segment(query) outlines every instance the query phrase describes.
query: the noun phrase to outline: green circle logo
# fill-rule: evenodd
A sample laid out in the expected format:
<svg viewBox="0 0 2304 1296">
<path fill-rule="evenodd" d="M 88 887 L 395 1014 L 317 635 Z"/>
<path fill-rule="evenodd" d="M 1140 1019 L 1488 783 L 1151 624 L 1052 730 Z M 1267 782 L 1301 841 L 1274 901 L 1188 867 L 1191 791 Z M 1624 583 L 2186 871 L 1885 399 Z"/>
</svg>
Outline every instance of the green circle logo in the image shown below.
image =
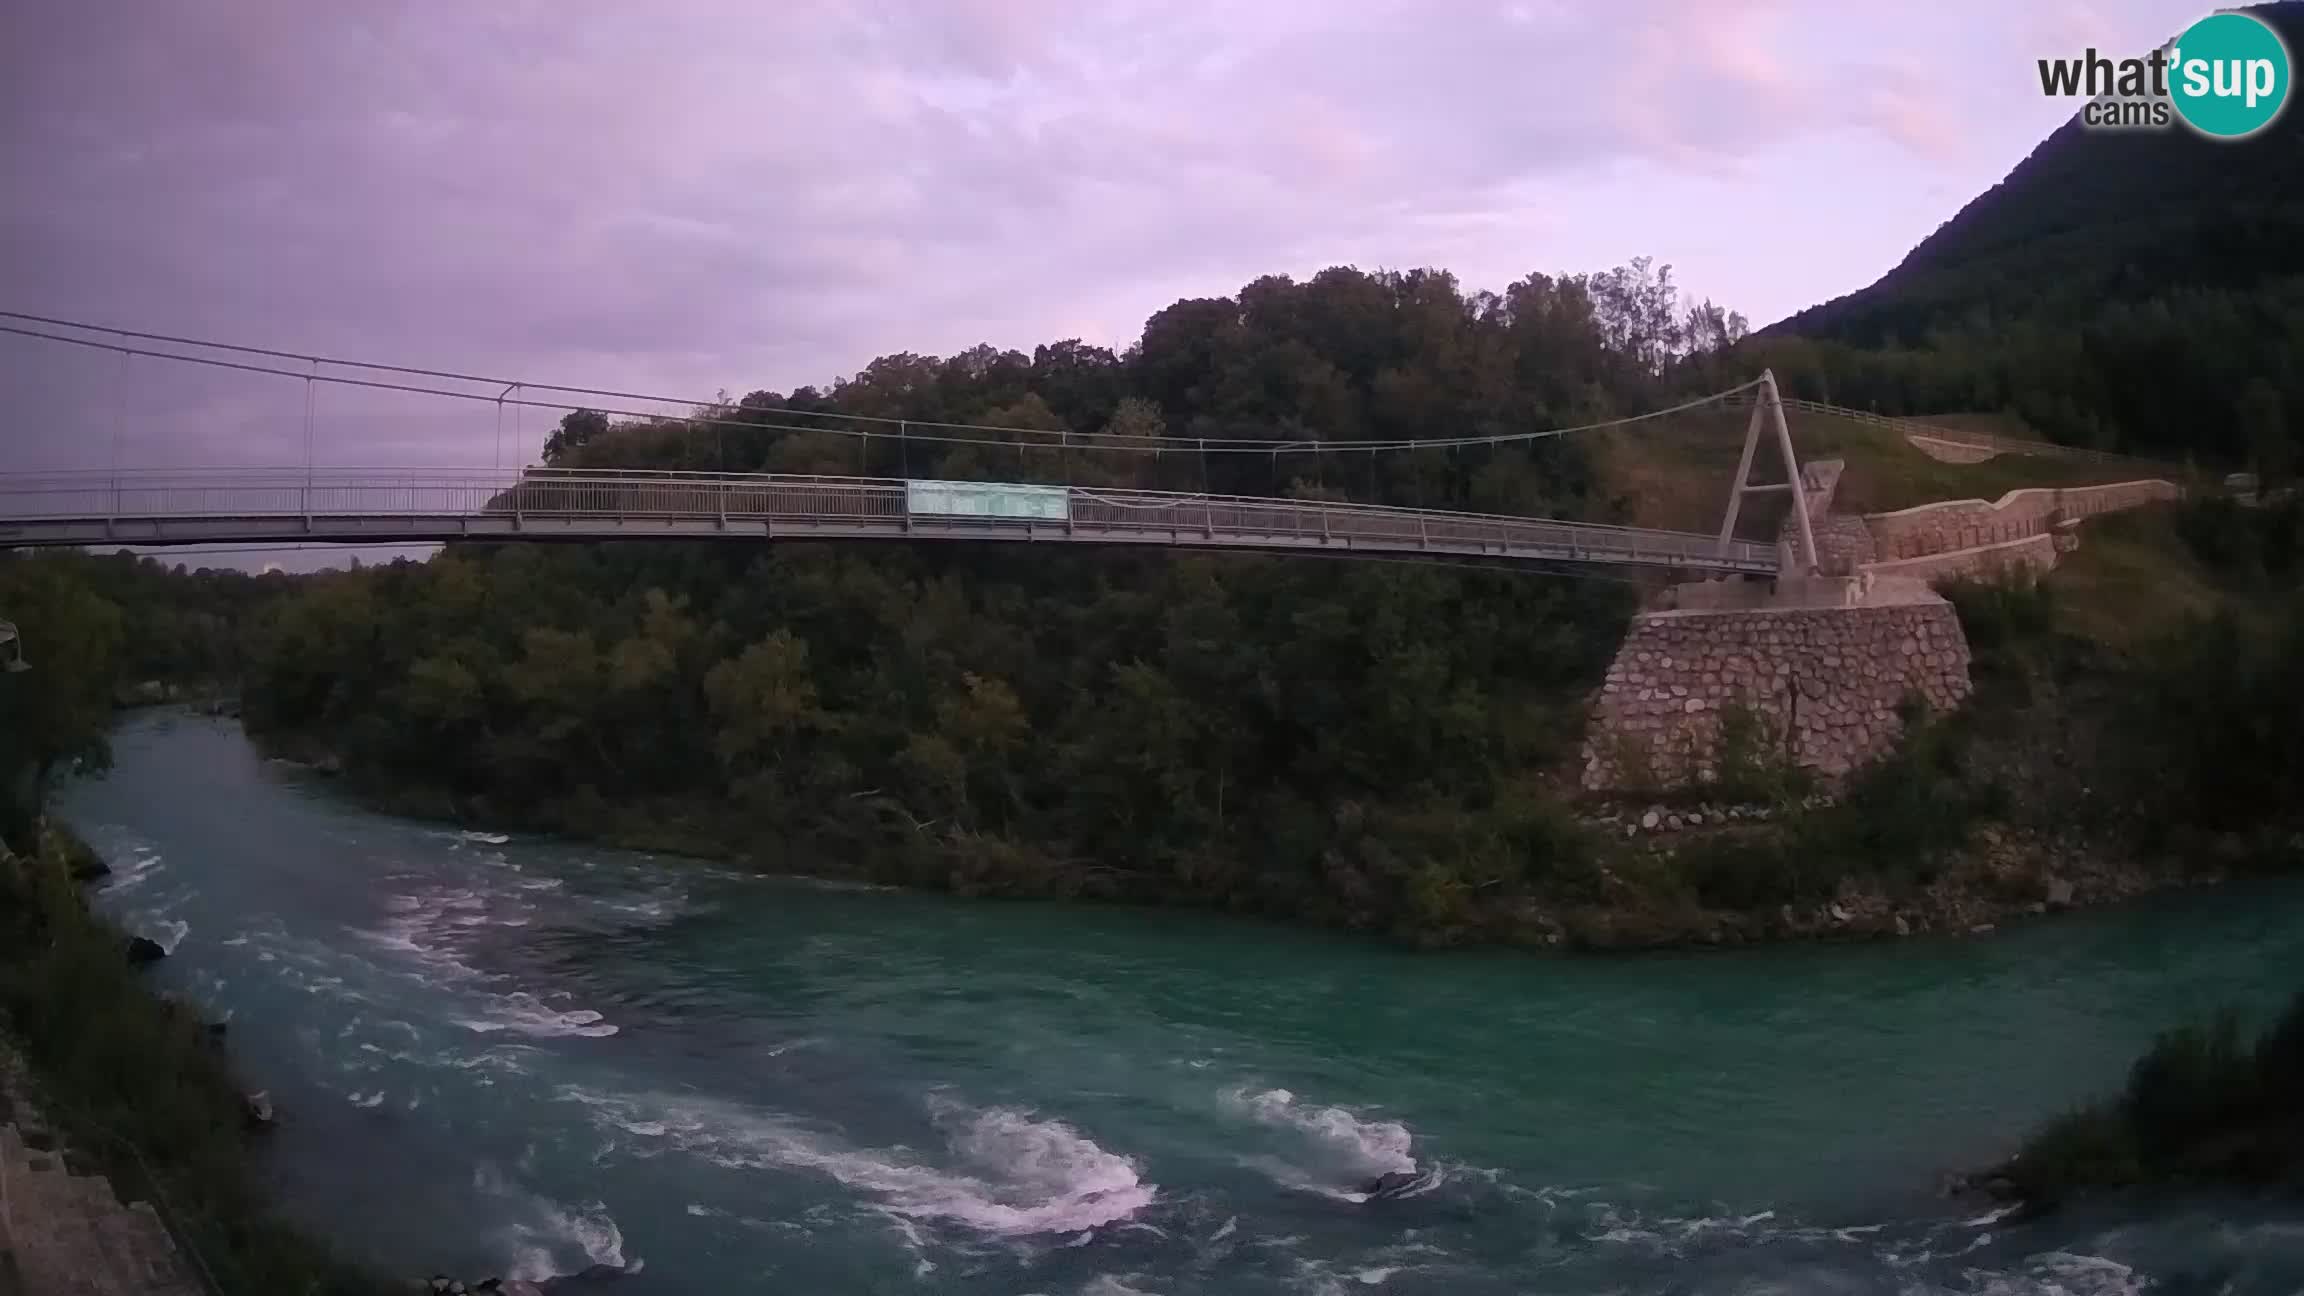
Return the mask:
<svg viewBox="0 0 2304 1296">
<path fill-rule="evenodd" d="M 2239 139 L 2263 129 L 2279 115 L 2289 95 L 2293 71 L 2289 53 L 2275 30 L 2260 20 L 2244 13 L 2221 12 L 2199 20 L 2186 30 L 2171 49 L 2168 90 L 2176 112 L 2195 130 L 2217 139 Z"/>
</svg>

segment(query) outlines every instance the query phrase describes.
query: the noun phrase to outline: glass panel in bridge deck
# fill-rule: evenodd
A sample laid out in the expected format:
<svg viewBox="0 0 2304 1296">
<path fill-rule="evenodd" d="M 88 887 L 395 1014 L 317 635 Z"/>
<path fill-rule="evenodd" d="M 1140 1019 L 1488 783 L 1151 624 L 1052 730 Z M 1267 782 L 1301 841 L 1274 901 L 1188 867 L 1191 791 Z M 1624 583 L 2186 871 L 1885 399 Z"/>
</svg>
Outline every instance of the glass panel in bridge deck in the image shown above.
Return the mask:
<svg viewBox="0 0 2304 1296">
<path fill-rule="evenodd" d="M 912 514 L 955 515 L 1057 521 L 1068 520 L 1068 488 L 1060 486 L 915 480 L 906 482 L 907 511 Z"/>
</svg>

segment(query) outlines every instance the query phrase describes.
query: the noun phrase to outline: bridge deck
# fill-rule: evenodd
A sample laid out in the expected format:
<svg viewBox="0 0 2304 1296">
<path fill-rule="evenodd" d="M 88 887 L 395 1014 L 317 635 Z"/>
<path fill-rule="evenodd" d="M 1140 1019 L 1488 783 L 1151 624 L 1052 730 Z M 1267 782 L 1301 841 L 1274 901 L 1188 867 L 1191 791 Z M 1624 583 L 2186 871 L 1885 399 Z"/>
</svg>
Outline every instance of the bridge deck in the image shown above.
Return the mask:
<svg viewBox="0 0 2304 1296">
<path fill-rule="evenodd" d="M 1413 553 L 1772 574 L 1780 562 L 1774 546 L 1689 534 L 1546 520 L 1318 501 L 1079 487 L 1060 489 L 1053 518 L 926 512 L 903 480 L 633 471 L 504 473 L 389 469 L 0 474 L 0 546 L 380 541 L 685 539 L 990 540 L 1292 551 Z"/>
</svg>

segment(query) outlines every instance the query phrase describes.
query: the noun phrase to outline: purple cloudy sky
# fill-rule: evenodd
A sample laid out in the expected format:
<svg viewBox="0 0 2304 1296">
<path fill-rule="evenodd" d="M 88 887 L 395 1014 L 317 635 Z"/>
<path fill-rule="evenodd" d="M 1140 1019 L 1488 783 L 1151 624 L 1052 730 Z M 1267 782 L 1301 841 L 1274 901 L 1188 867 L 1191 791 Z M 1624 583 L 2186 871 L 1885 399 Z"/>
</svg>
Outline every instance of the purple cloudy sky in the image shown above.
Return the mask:
<svg viewBox="0 0 2304 1296">
<path fill-rule="evenodd" d="M 1925 4 L 1798 0 L 1076 0 L 313 3 L 309 0 L 9 0 L 0 24 L 0 308 L 486 372 L 696 394 L 825 382 L 886 351 L 1018 347 L 1072 335 L 1124 347 L 1150 312 L 1181 296 L 1227 294 L 1258 273 L 1439 265 L 1493 289 L 1527 272 L 1601 268 L 1643 253 L 1674 264 L 1682 285 L 1764 322 L 1871 281 L 1968 198 L 1999 178 L 2073 107 L 2040 95 L 2033 60 L 2089 46 L 2139 53 L 2201 14 L 2201 0 L 1933 0 Z M 293 383 L 175 374 L 0 336 L 0 379 L 18 416 L 0 438 L 0 468 L 104 463 L 116 427 L 135 462 L 281 461 L 297 454 L 302 400 Z M 490 462 L 489 415 L 442 417 L 331 395 L 322 456 L 337 462 Z"/>
</svg>

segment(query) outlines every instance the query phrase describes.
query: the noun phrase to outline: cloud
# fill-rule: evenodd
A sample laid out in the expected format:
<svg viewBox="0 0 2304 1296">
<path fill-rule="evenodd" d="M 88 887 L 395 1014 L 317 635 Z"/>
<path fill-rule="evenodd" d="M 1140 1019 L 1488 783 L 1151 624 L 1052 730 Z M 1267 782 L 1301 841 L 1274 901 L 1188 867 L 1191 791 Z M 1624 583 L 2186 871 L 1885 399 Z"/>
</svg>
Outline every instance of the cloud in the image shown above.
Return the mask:
<svg viewBox="0 0 2304 1296">
<path fill-rule="evenodd" d="M 1549 235 L 1624 226 L 1599 180 L 1647 167 L 1749 186 L 1784 183 L 1778 159 L 1841 137 L 1933 182 L 1981 129 L 1926 75 L 1880 73 L 1903 18 L 1821 0 L 1649 0 L 1435 4 L 1420 0 L 952 0 L 839 4 L 829 0 L 323 5 L 277 0 L 148 6 L 124 0 L 25 0 L 0 12 L 0 301 L 48 313 L 455 367 L 686 391 L 823 382 L 887 351 L 951 351 L 983 338 L 1018 347 L 1076 330 L 1116 346 L 1174 295 L 1227 292 L 1253 274 L 1344 261 L 1570 270 Z M 1743 242 L 1730 212 L 1707 217 L 1702 242 L 1762 257 L 1797 252 L 1804 231 L 1756 227 Z M 7 454 L 84 455 L 70 391 L 55 394 L 56 427 Z M 81 371 L 0 341 L 0 375 L 34 384 Z M 222 443 L 251 425 L 223 404 L 185 415 Z M 1984 25 L 1999 21 L 1990 0 L 1954 0 Z"/>
</svg>

